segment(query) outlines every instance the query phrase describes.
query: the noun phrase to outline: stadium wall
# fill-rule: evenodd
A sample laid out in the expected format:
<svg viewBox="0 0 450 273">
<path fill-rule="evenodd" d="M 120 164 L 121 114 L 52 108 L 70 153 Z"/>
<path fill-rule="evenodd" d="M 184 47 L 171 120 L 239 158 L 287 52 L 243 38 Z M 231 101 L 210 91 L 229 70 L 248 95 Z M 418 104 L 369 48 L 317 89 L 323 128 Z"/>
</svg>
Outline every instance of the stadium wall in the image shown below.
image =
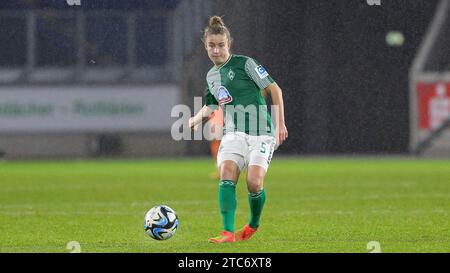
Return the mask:
<svg viewBox="0 0 450 273">
<path fill-rule="evenodd" d="M 170 157 L 182 155 L 184 148 L 180 142 L 175 142 L 171 140 L 170 134 L 140 133 L 98 134 L 61 134 L 57 133 L 51 134 L 46 133 L 44 134 L 0 134 L 0 149 L 7 159 L 39 159 L 52 158 L 68 159 L 79 158 L 81 159 L 103 157 L 108 158 L 133 158 Z"/>
<path fill-rule="evenodd" d="M 6 87 L 0 88 L 2 99 L 0 103 L 0 148 L 8 158 L 92 157 L 99 156 L 141 157 L 158 156 L 175 156 L 183 153 L 184 143 L 173 141 L 170 131 L 173 121 L 171 117 L 171 108 L 180 103 L 180 89 L 175 85 L 171 84 L 146 86 L 105 86 L 40 86 Z"/>
</svg>

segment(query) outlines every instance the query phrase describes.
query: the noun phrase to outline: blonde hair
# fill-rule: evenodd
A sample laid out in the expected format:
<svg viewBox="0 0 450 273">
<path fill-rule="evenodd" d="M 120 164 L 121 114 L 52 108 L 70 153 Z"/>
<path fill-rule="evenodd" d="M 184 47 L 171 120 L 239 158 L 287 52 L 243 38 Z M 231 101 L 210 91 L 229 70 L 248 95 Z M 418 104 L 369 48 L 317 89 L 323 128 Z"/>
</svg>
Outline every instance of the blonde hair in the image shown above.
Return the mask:
<svg viewBox="0 0 450 273">
<path fill-rule="evenodd" d="M 205 27 L 204 31 L 204 35 L 202 41 L 205 42 L 208 35 L 218 34 L 220 35 L 221 34 L 226 36 L 231 47 L 232 39 L 230 32 L 226 26 L 225 25 L 221 17 L 219 16 L 212 16 L 209 20 L 209 24 Z"/>
</svg>

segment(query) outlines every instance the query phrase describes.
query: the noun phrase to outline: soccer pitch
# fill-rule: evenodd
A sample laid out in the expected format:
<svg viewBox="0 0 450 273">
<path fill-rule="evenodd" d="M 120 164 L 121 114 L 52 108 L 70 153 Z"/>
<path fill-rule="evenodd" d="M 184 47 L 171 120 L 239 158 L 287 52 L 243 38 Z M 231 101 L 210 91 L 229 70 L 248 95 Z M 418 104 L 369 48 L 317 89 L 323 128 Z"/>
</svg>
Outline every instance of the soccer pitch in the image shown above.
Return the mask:
<svg viewBox="0 0 450 273">
<path fill-rule="evenodd" d="M 20 162 L 0 162 L 0 252 L 70 252 L 66 247 L 69 241 L 79 242 L 81 252 L 178 252 L 245 253 L 252 252 L 368 252 L 367 244 L 372 241 L 379 242 L 382 252 L 450 252 L 450 160 L 340 158 L 292 159 L 274 158 L 265 181 L 267 198 L 259 230 L 250 241 L 218 245 L 208 243 L 208 238 L 218 235 L 222 229 L 218 204 L 218 181 L 208 176 L 215 169 L 211 159 L 130 161 L 73 161 L 51 162 L 38 161 Z M 155 241 L 144 234 L 143 221 L 145 212 L 156 204 L 165 204 L 173 208 L 178 214 L 180 225 L 174 237 L 166 241 Z M 238 205 L 236 217 L 236 229 L 240 228 L 248 221 L 249 211 L 245 181 L 242 174 L 237 189 Z"/>
</svg>

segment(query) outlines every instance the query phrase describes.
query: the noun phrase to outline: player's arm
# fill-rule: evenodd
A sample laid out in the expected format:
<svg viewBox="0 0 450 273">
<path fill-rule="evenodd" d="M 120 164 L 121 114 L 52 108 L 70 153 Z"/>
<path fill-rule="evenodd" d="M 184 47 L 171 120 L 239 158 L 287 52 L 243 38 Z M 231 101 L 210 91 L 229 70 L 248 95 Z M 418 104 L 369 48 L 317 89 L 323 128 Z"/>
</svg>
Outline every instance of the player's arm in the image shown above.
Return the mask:
<svg viewBox="0 0 450 273">
<path fill-rule="evenodd" d="M 200 111 L 193 117 L 192 116 L 189 120 L 189 127 L 195 131 L 196 131 L 198 127 L 201 123 L 209 118 L 214 110 L 211 106 L 204 105 Z"/>
<path fill-rule="evenodd" d="M 284 107 L 282 92 L 281 88 L 275 83 L 277 82 L 273 82 L 264 89 L 264 93 L 265 92 L 271 95 L 273 105 L 275 105 L 276 112 L 276 116 L 277 136 L 278 144 L 280 145 L 286 140 L 288 136 L 288 132 L 285 124 Z"/>
</svg>

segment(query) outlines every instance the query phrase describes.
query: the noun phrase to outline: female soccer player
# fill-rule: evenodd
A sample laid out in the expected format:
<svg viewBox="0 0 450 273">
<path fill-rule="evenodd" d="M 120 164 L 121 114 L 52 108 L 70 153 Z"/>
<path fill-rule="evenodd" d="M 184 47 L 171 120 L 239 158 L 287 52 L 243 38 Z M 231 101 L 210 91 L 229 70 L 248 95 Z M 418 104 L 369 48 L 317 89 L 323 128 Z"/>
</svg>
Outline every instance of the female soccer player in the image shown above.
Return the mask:
<svg viewBox="0 0 450 273">
<path fill-rule="evenodd" d="M 263 182 L 276 145 L 282 144 L 288 136 L 287 129 L 285 125 L 282 92 L 279 87 L 260 64 L 250 57 L 231 54 L 230 50 L 232 42 L 230 33 L 220 16 L 212 16 L 205 30 L 203 40 L 209 57 L 214 65 L 206 75 L 206 83 L 205 105 L 194 117 L 189 118 L 189 126 L 195 130 L 203 120 L 208 119 L 214 109 L 220 106 L 223 110 L 224 120 L 224 134 L 220 146 L 217 161 L 220 173 L 219 194 L 219 205 L 222 218 L 223 232 L 217 237 L 208 239 L 213 243 L 223 243 L 249 239 L 258 229 L 263 208 L 266 198 Z M 248 197 L 251 215 L 248 223 L 240 230 L 235 233 L 234 227 L 236 205 L 237 205 L 235 188 L 241 171 L 247 167 L 247 180 Z M 277 128 L 274 127 L 265 101 L 261 93 L 267 93 L 271 95 L 276 114 Z"/>
</svg>

